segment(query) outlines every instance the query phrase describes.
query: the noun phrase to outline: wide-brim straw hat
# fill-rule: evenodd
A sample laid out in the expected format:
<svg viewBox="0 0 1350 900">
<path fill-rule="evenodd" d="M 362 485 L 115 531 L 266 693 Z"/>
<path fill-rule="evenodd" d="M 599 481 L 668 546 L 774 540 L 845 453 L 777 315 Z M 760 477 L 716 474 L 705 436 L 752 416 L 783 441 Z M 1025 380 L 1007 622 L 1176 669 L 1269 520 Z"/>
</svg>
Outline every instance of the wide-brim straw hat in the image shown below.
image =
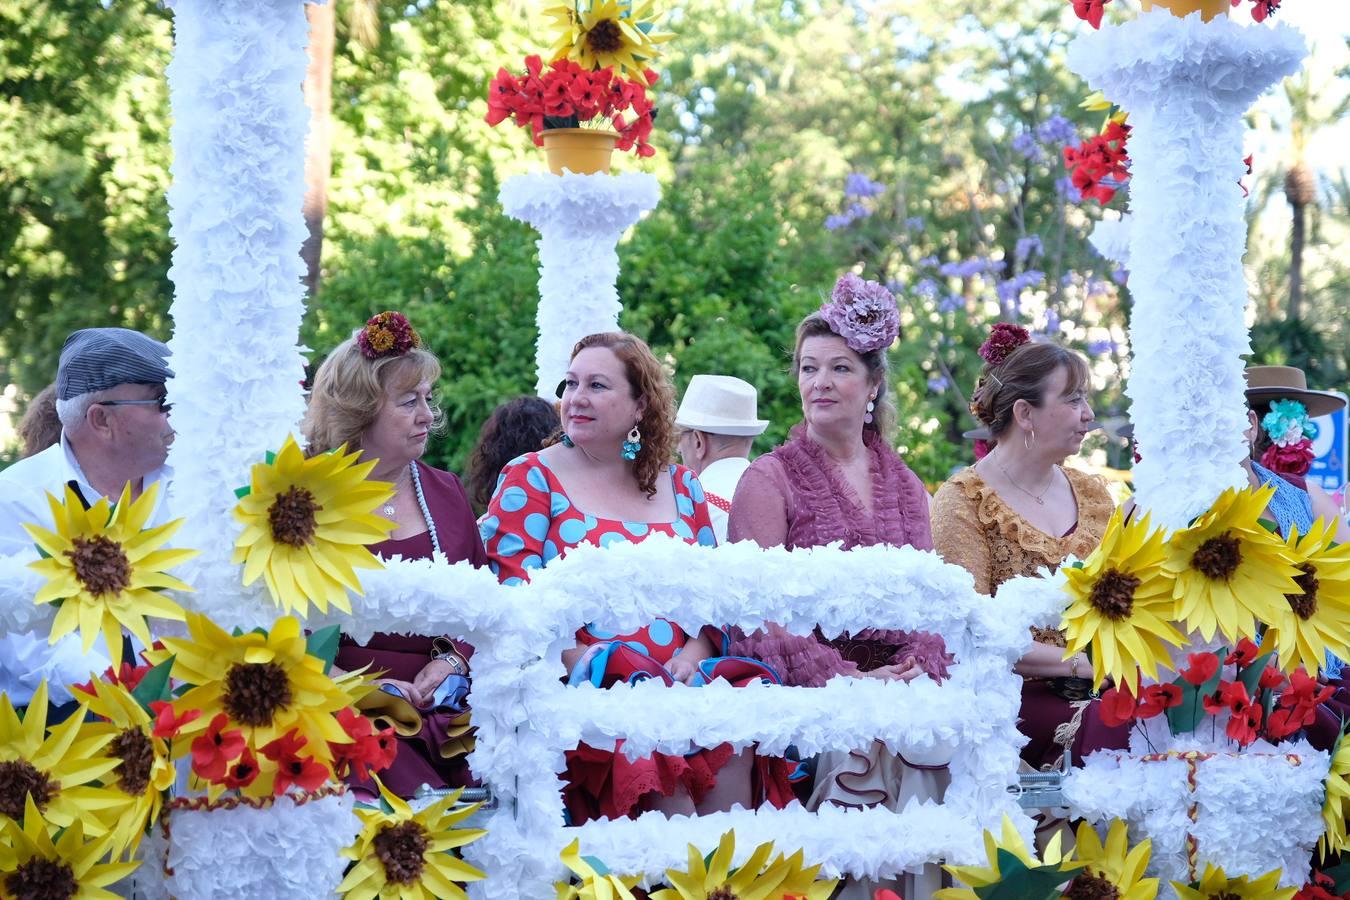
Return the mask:
<svg viewBox="0 0 1350 900">
<path fill-rule="evenodd" d="M 700 374 L 693 377 L 688 385 L 677 412 L 675 422 L 678 427 L 720 435 L 748 437 L 760 435 L 770 423 L 757 417 L 757 391 L 754 386 L 741 379 L 729 376 Z"/>
<path fill-rule="evenodd" d="M 1347 402 L 1340 396 L 1331 392 L 1307 389 L 1306 374 L 1300 368 L 1289 366 L 1251 366 L 1244 371 L 1247 383 L 1246 394 L 1249 402 L 1269 403 L 1279 400 L 1293 400 L 1303 404 L 1309 416 L 1315 417 L 1328 414 L 1344 407 Z"/>
</svg>

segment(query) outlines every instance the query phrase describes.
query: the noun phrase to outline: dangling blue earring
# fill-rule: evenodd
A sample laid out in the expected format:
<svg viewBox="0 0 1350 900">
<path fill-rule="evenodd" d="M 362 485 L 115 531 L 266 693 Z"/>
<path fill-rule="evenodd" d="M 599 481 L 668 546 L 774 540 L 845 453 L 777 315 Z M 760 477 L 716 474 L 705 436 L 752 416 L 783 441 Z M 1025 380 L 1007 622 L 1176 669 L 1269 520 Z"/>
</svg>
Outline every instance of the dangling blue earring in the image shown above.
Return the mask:
<svg viewBox="0 0 1350 900">
<path fill-rule="evenodd" d="M 575 445 L 569 435 L 564 432 L 561 437 L 561 442 L 565 447 L 570 448 L 574 447 Z"/>
<path fill-rule="evenodd" d="M 623 458 L 630 461 L 635 460 L 637 455 L 642 450 L 641 437 L 640 432 L 636 424 L 635 424 L 622 445 L 622 449 L 621 454 Z"/>
</svg>

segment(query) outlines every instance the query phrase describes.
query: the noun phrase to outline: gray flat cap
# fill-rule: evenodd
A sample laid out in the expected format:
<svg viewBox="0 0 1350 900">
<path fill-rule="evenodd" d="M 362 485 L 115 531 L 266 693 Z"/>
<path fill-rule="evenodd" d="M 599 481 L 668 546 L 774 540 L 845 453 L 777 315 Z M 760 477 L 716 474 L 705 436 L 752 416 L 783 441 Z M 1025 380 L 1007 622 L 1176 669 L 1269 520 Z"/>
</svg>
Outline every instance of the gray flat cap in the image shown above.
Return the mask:
<svg viewBox="0 0 1350 900">
<path fill-rule="evenodd" d="M 56 382 L 57 398 L 63 401 L 85 393 L 103 390 L 122 384 L 163 384 L 173 373 L 164 362 L 170 354 L 168 346 L 137 331 L 123 328 L 92 328 L 74 331 L 66 340 L 60 358 Z"/>
</svg>

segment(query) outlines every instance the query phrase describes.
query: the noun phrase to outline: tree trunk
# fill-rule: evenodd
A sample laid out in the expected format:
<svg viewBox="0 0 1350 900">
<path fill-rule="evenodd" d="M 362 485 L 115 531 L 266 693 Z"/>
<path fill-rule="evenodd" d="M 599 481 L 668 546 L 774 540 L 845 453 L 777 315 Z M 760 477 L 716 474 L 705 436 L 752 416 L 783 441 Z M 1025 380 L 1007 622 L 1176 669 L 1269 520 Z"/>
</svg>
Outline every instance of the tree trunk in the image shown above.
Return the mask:
<svg viewBox="0 0 1350 900">
<path fill-rule="evenodd" d="M 327 201 L 327 186 L 331 168 L 331 95 L 335 34 L 334 0 L 323 3 L 310 3 L 305 6 L 310 35 L 308 51 L 309 59 L 303 89 L 306 102 L 311 112 L 311 123 L 306 148 L 305 174 L 306 188 L 303 201 L 303 212 L 308 230 L 308 235 L 300 250 L 306 269 L 304 280 L 307 296 L 312 301 L 317 295 L 320 282 L 322 247 Z"/>
<path fill-rule="evenodd" d="M 1302 281 L 1302 265 L 1305 242 L 1305 230 L 1306 208 L 1303 204 L 1291 204 L 1293 215 L 1291 234 L 1291 252 L 1289 274 L 1289 293 L 1287 319 L 1292 322 L 1300 319 L 1303 288 Z"/>
</svg>

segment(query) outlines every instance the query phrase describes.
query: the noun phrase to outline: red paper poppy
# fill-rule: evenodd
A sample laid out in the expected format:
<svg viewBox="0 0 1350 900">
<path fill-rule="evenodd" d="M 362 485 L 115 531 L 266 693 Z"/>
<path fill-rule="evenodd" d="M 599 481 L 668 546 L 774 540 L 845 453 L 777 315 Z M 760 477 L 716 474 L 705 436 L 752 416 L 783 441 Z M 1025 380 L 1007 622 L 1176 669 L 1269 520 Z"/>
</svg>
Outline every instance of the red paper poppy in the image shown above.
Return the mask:
<svg viewBox="0 0 1350 900">
<path fill-rule="evenodd" d="M 213 718 L 206 731 L 192 742 L 191 747 L 193 771 L 200 777 L 209 781 L 217 781 L 222 778 L 230 762 L 239 757 L 247 744 L 241 730 L 237 729 L 226 731 L 229 720 L 225 713 L 220 713 Z"/>
<path fill-rule="evenodd" d="M 331 773 L 327 766 L 309 756 L 302 756 L 299 751 L 306 745 L 306 739 L 293 730 L 263 747 L 262 754 L 278 764 L 273 793 L 279 796 L 287 792 L 291 786 L 295 785 L 306 791 L 314 791 L 328 781 Z"/>
<path fill-rule="evenodd" d="M 1147 719 L 1159 715 L 1167 709 L 1179 706 L 1182 701 L 1183 692 L 1180 686 L 1173 684 L 1157 684 L 1147 686 L 1142 690 L 1137 714 L 1140 719 Z"/>
<path fill-rule="evenodd" d="M 1136 701 L 1127 688 L 1119 687 L 1114 687 L 1103 693 L 1100 702 L 1100 713 L 1103 723 L 1109 727 L 1117 727 L 1125 724 L 1134 719 L 1136 712 Z"/>
<path fill-rule="evenodd" d="M 1224 660 L 1224 665 L 1237 665 L 1240 669 L 1250 665 L 1260 654 L 1259 647 L 1249 639 L 1243 638 L 1239 642 L 1235 649 Z"/>
<path fill-rule="evenodd" d="M 1264 690 L 1272 690 L 1280 688 L 1285 684 L 1286 680 L 1282 673 L 1276 668 L 1272 666 L 1267 666 L 1261 675 L 1258 684 L 1259 687 Z"/>
<path fill-rule="evenodd" d="M 238 759 L 228 766 L 223 776 L 220 780 L 227 788 L 237 790 L 249 786 L 257 777 L 259 773 L 259 768 L 256 758 L 251 751 L 246 748 Z"/>
<path fill-rule="evenodd" d="M 155 713 L 156 718 L 152 733 L 156 738 L 171 739 L 175 737 L 184 725 L 199 718 L 203 712 L 198 709 L 192 709 L 185 711 L 181 717 L 175 716 L 172 703 L 167 701 L 152 701 L 150 705 L 151 711 Z"/>
<path fill-rule="evenodd" d="M 1244 707 L 1240 713 L 1236 711 L 1230 718 L 1226 730 L 1228 736 L 1244 746 L 1253 742 L 1258 735 L 1263 715 L 1263 708 L 1253 703 Z"/>
<path fill-rule="evenodd" d="M 1218 670 L 1220 663 L 1219 657 L 1213 653 L 1188 654 L 1189 666 L 1179 672 L 1180 676 L 1191 685 L 1198 687 L 1211 680 Z"/>
</svg>

